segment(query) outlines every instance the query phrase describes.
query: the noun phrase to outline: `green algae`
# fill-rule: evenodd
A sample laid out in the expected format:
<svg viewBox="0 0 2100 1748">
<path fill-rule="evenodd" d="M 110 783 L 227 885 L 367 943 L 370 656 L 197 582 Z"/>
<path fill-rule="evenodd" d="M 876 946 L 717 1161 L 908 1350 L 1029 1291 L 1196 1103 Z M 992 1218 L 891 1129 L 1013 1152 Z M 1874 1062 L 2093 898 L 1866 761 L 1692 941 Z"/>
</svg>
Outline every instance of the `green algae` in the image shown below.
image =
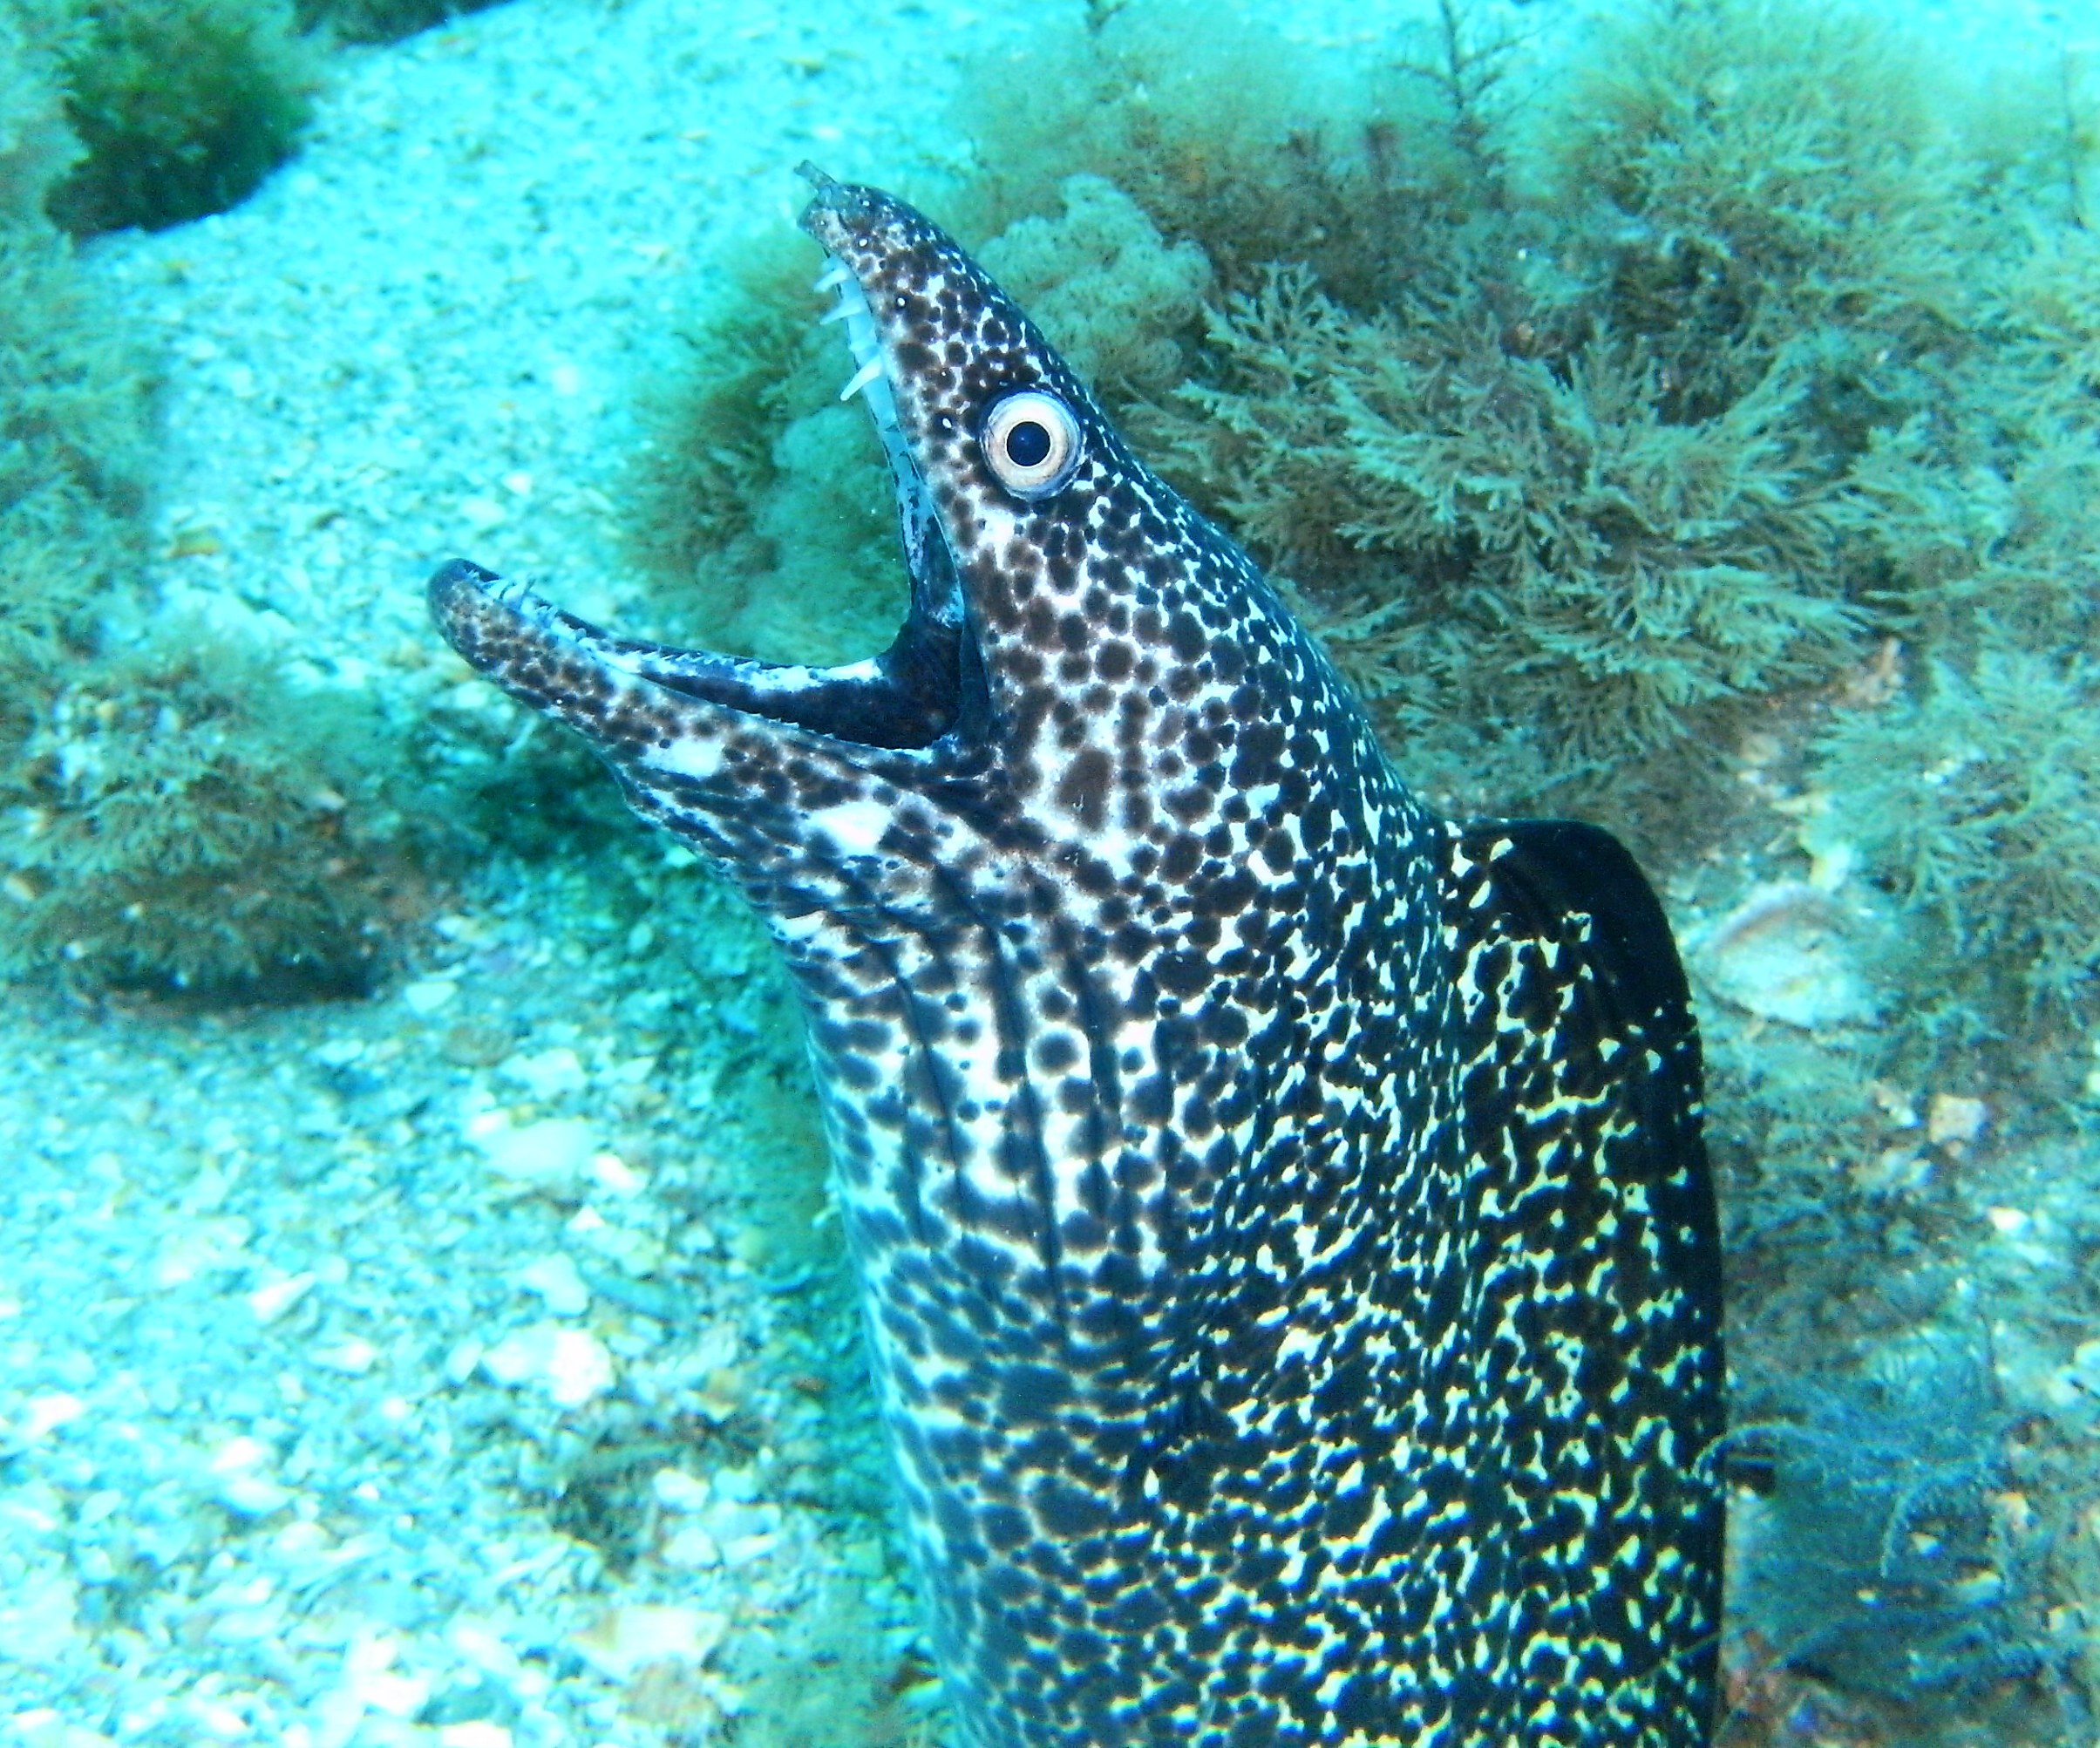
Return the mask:
<svg viewBox="0 0 2100 1748">
<path fill-rule="evenodd" d="M 840 376 L 835 337 L 813 324 L 807 244 L 778 232 L 750 242 L 731 274 L 678 325 L 685 355 L 638 409 L 647 435 L 628 466 L 623 542 L 673 630 L 700 632 L 722 649 L 774 660 L 821 663 L 852 659 L 887 643 L 902 611 L 902 586 L 895 578 L 892 503 L 877 443 L 860 409 L 837 404 Z"/>
<path fill-rule="evenodd" d="M 1778 374 L 1714 418 L 1686 425 L 1664 418 L 1662 371 L 1634 346 L 1597 339 L 1555 360 L 1512 353 L 1482 282 L 1458 283 L 1371 320 L 1352 317 L 1301 273 L 1280 269 L 1257 294 L 1229 302 L 1214 325 L 1211 379 L 1190 386 L 1166 425 L 1175 457 L 1250 542 L 1300 585 L 1347 670 L 1405 742 L 1427 786 L 1538 804 L 1570 778 L 1594 772 L 1591 791 L 1621 783 L 1626 756 L 1712 743 L 1721 708 L 1825 677 L 1845 658 L 1859 616 L 1829 582 L 1838 527 L 1794 422 L 1804 386 Z"/>
<path fill-rule="evenodd" d="M 37 691 L 64 661 L 92 642 L 99 604 L 126 585 L 144 554 L 146 480 L 153 382 L 143 353 L 118 331 L 108 309 L 77 270 L 66 241 L 33 223 L 0 227 L 0 718 L 14 734 L 25 730 Z"/>
<path fill-rule="evenodd" d="M 1819 745 L 1821 780 L 1845 798 L 1859 842 L 1914 924 L 1914 984 L 1940 992 L 1919 1023 L 1959 1046 L 2052 1024 L 2087 1024 L 2100 1017 L 2100 664 L 2083 656 L 2056 657 L 2019 647 L 1987 622 L 1971 669 L 1939 663 L 1880 711 L 1855 713 L 1835 725 Z"/>
<path fill-rule="evenodd" d="M 1826 367 L 1862 373 L 1850 389 L 1854 416 L 1869 413 L 1881 393 L 1900 392 L 1903 370 L 1962 322 L 1965 267 L 1981 241 L 1981 173 L 1951 139 L 1931 70 L 1907 38 L 1861 10 L 1804 7 L 1783 0 L 1735 0 L 1636 13 L 1606 31 L 1576 72 L 1549 128 L 1539 171 L 1556 210 L 1573 220 L 1586 291 L 1618 330 L 1648 336 L 1671 381 L 1673 417 L 1696 417 L 1731 405 L 1805 339 L 1840 341 Z M 1843 411 L 1832 402 L 1828 411 L 1842 439 Z"/>
<path fill-rule="evenodd" d="M 964 241 L 980 243 L 1020 220 L 1057 214 L 1068 178 L 1098 176 L 1132 198 L 1170 245 L 1192 244 L 1202 251 L 1221 294 L 1249 289 L 1272 262 L 1301 262 L 1352 309 L 1375 307 L 1435 262 L 1446 230 L 1471 221 L 1498 165 L 1489 134 L 1501 106 L 1482 70 L 1496 57 L 1463 35 L 1452 44 L 1400 38 L 1353 68 L 1308 51 L 1246 17 L 1168 0 L 1123 7 L 1093 25 L 1050 20 L 1025 44 L 971 61 L 959 85 L 955 126 L 974 142 L 977 168 L 943 209 Z M 1036 101 L 1018 105 L 1006 99 L 1022 67 Z"/>
<path fill-rule="evenodd" d="M 38 680 L 91 637 L 96 603 L 129 576 L 140 560 L 154 382 L 143 347 L 128 338 L 76 267 L 70 245 L 43 218 L 44 201 L 80 151 L 65 120 L 57 63 L 75 28 L 58 8 L 27 9 L 0 22 L 0 684 L 7 726 L 17 734 L 27 726 Z"/>
<path fill-rule="evenodd" d="M 1203 251 L 1189 241 L 1169 244 L 1138 202 L 1101 177 L 1079 172 L 1060 184 L 1053 212 L 1016 220 L 978 250 L 979 262 L 1026 309 L 1076 372 L 1110 408 L 1122 410 L 1154 402 L 1186 380 L 1202 337 L 1211 269 Z"/>
<path fill-rule="evenodd" d="M 391 851 L 372 825 L 384 817 L 365 773 L 380 767 L 376 724 L 349 700 L 299 694 L 252 651 L 194 635 L 86 664 L 55 688 L 42 721 L 24 738 L 3 780 L 8 807 L 0 847 L 11 904 L 4 959 L 14 969 L 62 965 L 92 981 L 123 985 L 262 994 L 361 989 L 371 983 L 384 935 Z"/>
<path fill-rule="evenodd" d="M 11 70 L 33 58 L 37 88 L 49 99 L 57 126 L 17 134 L 0 119 L 0 205 L 13 201 L 24 180 L 14 165 L 36 166 L 37 204 L 66 231 L 82 236 L 128 227 L 161 229 L 235 207 L 295 153 L 309 121 L 328 49 L 337 43 L 388 43 L 479 6 L 473 0 L 17 0 L 0 42 L 0 60 Z M 10 100 L 0 93 L 1 119 Z"/>
<path fill-rule="evenodd" d="M 274 0 L 85 0 L 79 28 L 58 61 L 67 122 L 83 147 L 81 159 L 52 187 L 46 203 L 53 220 L 77 235 L 129 227 L 160 229 L 227 209 L 246 198 L 294 149 L 309 118 L 319 65 L 310 47 L 297 37 L 289 8 Z"/>
<path fill-rule="evenodd" d="M 82 149 L 66 124 L 58 69 L 63 56 L 79 41 L 83 24 L 65 0 L 19 0 L 0 14 L 0 224 L 12 229 L 39 221 L 50 187 L 79 156 Z"/>
<path fill-rule="evenodd" d="M 2007 1581 L 2036 1561 L 2036 1549 L 2021 1543 L 1991 1500 L 2015 1484 L 2008 1452 L 2013 1423 L 1981 1350 L 1899 1342 L 1879 1367 L 1833 1390 L 1827 1381 L 1791 1378 L 1770 1385 L 1772 1412 L 1730 1435 L 1739 1452 L 1752 1454 L 1769 1477 L 1745 1538 L 1750 1547 L 1739 1609 L 1781 1657 L 1852 1690 L 1900 1698 L 1936 1691 L 1968 1691 L 2033 1671 L 2041 1662 L 2042 1622 L 2023 1616 L 2035 1588 Z"/>
<path fill-rule="evenodd" d="M 392 43 L 456 17 L 489 8 L 498 0 L 296 0 L 296 13 L 300 28 L 337 42 L 371 44 Z"/>
<path fill-rule="evenodd" d="M 418 793 L 415 736 L 345 696 L 295 687 L 261 650 L 180 625 L 151 624 L 144 591 L 156 382 L 150 357 L 78 269 L 72 243 L 45 216 L 85 165 L 66 81 L 102 28 L 91 16 L 55 4 L 24 10 L 0 35 L 0 970 L 234 999 L 350 990 L 369 985 L 411 893 L 447 831 L 442 791 L 429 796 L 437 819 L 404 821 L 388 793 Z"/>
</svg>

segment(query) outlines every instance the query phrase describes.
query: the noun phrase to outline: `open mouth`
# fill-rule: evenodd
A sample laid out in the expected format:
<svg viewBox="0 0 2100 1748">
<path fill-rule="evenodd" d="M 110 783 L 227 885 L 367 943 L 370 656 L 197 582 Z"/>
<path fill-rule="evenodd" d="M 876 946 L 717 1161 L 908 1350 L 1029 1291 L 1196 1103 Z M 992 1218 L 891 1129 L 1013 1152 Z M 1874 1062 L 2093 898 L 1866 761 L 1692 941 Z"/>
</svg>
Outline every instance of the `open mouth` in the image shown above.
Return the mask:
<svg viewBox="0 0 2100 1748">
<path fill-rule="evenodd" d="M 812 289 L 836 293 L 837 302 L 819 320 L 840 323 L 855 369 L 839 394 L 841 402 L 859 398 L 868 411 L 890 470 L 896 500 L 900 542 L 910 583 L 907 615 L 890 648 L 871 659 L 830 669 L 794 667 L 652 648 L 628 670 L 670 690 L 852 743 L 894 750 L 921 749 L 947 733 L 955 723 L 962 702 L 964 614 L 955 564 L 917 462 L 900 423 L 893 389 L 884 372 L 881 343 L 874 315 L 859 280 L 845 262 L 831 256 Z M 818 201 L 825 200 L 828 185 L 819 181 Z"/>
<path fill-rule="evenodd" d="M 896 409 L 874 312 L 851 268 L 832 256 L 815 288 L 838 296 L 824 323 L 841 322 L 855 368 L 839 398 L 861 398 L 873 420 L 892 474 L 902 550 L 910 583 L 907 618 L 889 648 L 872 658 L 828 669 L 774 663 L 612 636 L 470 562 L 456 561 L 438 572 L 429 585 L 432 609 L 442 629 L 469 662 L 540 704 L 547 703 L 529 677 L 554 650 L 681 696 L 863 747 L 904 751 L 927 748 L 955 729 L 963 714 L 968 672 L 977 673 L 955 561 Z M 820 207 L 839 186 L 812 172 Z"/>
<path fill-rule="evenodd" d="M 839 394 L 840 400 L 862 399 L 882 446 L 895 493 L 900 546 L 910 584 L 907 616 L 891 647 L 871 662 L 824 672 L 848 686 L 852 731 L 823 727 L 819 731 L 867 745 L 901 749 L 925 746 L 954 727 L 962 702 L 966 622 L 959 577 L 923 476 L 900 421 L 892 387 L 884 371 L 881 340 L 866 292 L 849 265 L 831 255 L 812 289 L 836 293 L 837 303 L 819 318 L 824 324 L 840 323 L 855 369 Z M 805 165 L 823 204 L 838 185 Z"/>
</svg>

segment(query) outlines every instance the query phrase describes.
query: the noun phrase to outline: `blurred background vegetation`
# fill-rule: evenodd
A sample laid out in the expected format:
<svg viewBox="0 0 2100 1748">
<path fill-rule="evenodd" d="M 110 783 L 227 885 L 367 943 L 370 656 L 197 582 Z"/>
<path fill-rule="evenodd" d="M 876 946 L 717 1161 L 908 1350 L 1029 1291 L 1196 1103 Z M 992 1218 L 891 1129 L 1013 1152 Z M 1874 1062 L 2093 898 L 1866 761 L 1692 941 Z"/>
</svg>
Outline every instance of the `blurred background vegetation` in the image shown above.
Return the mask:
<svg viewBox="0 0 2100 1748">
<path fill-rule="evenodd" d="M 13 926 L 0 933 L 0 967 L 19 973 L 57 969 L 75 982 L 237 998 L 363 990 L 381 970 L 391 929 L 421 907 L 418 894 L 458 837 L 453 817 L 418 763 L 418 729 L 388 718 L 377 705 L 296 686 L 260 654 L 193 626 L 159 622 L 139 582 L 147 551 L 157 365 L 78 268 L 76 242 L 111 228 L 166 228 L 237 204 L 296 148 L 333 40 L 404 34 L 456 9 L 364 5 L 296 16 L 275 0 L 15 0 L 0 13 L 0 875 Z"/>
</svg>

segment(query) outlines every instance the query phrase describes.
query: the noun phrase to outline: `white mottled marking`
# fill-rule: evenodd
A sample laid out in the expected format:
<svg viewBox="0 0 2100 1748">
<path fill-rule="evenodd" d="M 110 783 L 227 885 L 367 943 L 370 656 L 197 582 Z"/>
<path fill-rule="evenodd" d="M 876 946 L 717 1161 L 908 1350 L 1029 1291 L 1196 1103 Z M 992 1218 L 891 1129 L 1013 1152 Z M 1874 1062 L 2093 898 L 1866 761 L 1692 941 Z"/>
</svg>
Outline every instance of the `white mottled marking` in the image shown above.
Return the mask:
<svg viewBox="0 0 2100 1748">
<path fill-rule="evenodd" d="M 654 748 L 646 755 L 647 762 L 660 770 L 701 780 L 715 775 L 723 764 L 724 752 L 721 741 L 711 737 L 685 737 L 674 740 L 669 748 Z"/>
<path fill-rule="evenodd" d="M 839 849 L 849 854 L 873 854 L 892 821 L 890 809 L 873 799 L 860 799 L 812 811 L 806 816 L 809 826 L 830 838 Z"/>
</svg>

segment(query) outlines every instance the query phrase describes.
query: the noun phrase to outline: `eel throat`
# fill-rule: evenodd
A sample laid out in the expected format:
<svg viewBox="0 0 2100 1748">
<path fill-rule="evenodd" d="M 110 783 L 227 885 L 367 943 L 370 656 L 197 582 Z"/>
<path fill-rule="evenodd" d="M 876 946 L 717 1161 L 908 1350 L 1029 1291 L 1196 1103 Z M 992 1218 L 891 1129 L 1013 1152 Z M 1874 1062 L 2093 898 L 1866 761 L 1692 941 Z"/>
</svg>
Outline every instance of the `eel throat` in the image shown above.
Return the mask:
<svg viewBox="0 0 2100 1748">
<path fill-rule="evenodd" d="M 1246 555 L 1139 462 L 1026 316 L 934 225 L 894 198 L 814 173 L 807 229 L 893 474 L 911 606 L 888 651 L 839 669 L 769 664 L 619 639 L 468 562 L 448 564 L 429 587 L 438 626 L 472 665 L 583 736 L 613 768 L 635 808 L 724 867 L 769 923 L 800 990 L 882 1408 L 934 1644 L 966 1748 L 1540 1744 L 1690 1748 L 1709 1741 L 1719 1602 L 1720 1289 L 1712 1193 L 1700 1138 L 1699 1053 L 1676 954 L 1655 898 L 1614 840 L 1578 824 L 1438 820 L 1404 788 L 1348 689 Z"/>
</svg>

